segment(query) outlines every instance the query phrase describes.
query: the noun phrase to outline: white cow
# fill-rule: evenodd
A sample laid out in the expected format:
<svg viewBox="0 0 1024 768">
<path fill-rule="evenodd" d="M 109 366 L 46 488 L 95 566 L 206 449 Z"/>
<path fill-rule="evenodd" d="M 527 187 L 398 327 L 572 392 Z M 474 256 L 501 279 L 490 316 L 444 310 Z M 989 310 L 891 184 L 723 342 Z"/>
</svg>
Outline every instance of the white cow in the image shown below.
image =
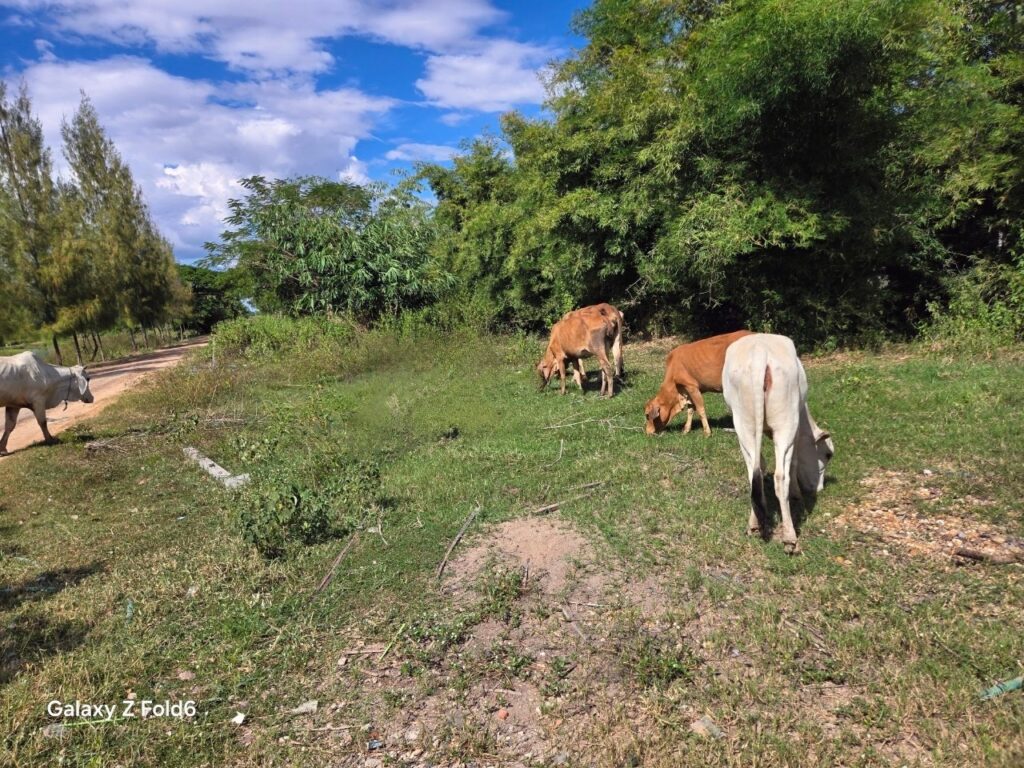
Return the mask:
<svg viewBox="0 0 1024 768">
<path fill-rule="evenodd" d="M 14 356 L 0 358 L 0 406 L 5 406 L 5 425 L 0 444 L 0 457 L 7 454 L 6 448 L 9 436 L 15 427 L 20 408 L 29 408 L 33 411 L 47 444 L 55 442 L 47 427 L 46 410 L 66 401 L 81 401 L 91 404 L 94 399 L 89 387 L 89 376 L 83 366 L 64 367 L 50 365 L 31 352 L 24 352 Z"/>
<path fill-rule="evenodd" d="M 762 471 L 761 440 L 766 429 L 773 438 L 776 460 L 774 483 L 782 514 L 784 547 L 791 554 L 798 552 L 799 547 L 790 509 L 790 499 L 814 494 L 823 488 L 825 469 L 834 452 L 833 442 L 829 434 L 818 427 L 808 409 L 806 376 L 792 340 L 783 336 L 768 334 L 754 334 L 734 341 L 726 351 L 723 373 L 723 394 L 733 416 L 735 429 L 748 470 L 751 499 L 748 533 L 760 532 L 760 522 L 767 514 Z"/>
</svg>

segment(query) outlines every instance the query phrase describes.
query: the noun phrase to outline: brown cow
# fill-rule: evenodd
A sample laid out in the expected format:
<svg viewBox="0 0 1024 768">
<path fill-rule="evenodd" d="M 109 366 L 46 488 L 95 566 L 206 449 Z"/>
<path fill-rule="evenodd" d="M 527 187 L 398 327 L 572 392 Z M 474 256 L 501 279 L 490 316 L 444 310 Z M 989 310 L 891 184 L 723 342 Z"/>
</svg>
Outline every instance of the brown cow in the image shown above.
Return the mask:
<svg viewBox="0 0 1024 768">
<path fill-rule="evenodd" d="M 563 320 L 573 314 L 580 314 L 588 316 L 600 315 L 608 319 L 614 326 L 615 335 L 612 345 L 612 353 L 615 366 L 615 373 L 621 379 L 624 374 L 623 353 L 622 349 L 624 324 L 624 316 L 622 312 L 612 305 L 605 303 L 601 303 L 580 308 L 572 311 L 563 316 Z M 585 374 L 582 369 L 582 365 L 577 366 L 581 375 L 585 378 Z"/>
<path fill-rule="evenodd" d="M 752 333 L 746 329 L 731 333 L 715 336 L 675 347 L 667 356 L 665 377 L 657 394 L 645 405 L 646 431 L 650 435 L 662 431 L 683 407 L 687 407 L 687 418 L 683 432 L 688 433 L 691 428 L 694 409 L 699 413 L 705 436 L 712 434 L 706 416 L 702 393 L 710 391 L 721 392 L 723 387 L 722 376 L 726 349 L 736 340 Z"/>
<path fill-rule="evenodd" d="M 621 315 L 586 308 L 588 311 L 576 311 L 568 313 L 552 327 L 549 343 L 536 369 L 540 378 L 540 389 L 544 388 L 557 370 L 561 384 L 560 393 L 565 394 L 565 378 L 566 362 L 572 366 L 574 380 L 583 390 L 583 374 L 580 359 L 596 355 L 602 372 L 601 394 L 611 397 L 614 389 L 614 369 L 608 355 L 614 350 L 616 337 L 621 334 Z"/>
</svg>

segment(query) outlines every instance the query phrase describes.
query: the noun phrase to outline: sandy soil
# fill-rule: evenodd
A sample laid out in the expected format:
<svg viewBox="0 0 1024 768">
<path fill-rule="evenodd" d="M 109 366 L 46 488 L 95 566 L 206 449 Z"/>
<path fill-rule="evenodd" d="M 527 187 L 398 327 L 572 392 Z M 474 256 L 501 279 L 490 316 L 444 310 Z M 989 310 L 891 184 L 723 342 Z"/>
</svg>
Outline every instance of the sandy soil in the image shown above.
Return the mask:
<svg viewBox="0 0 1024 768">
<path fill-rule="evenodd" d="M 48 425 L 51 432 L 55 436 L 72 425 L 96 415 L 126 391 L 154 372 L 174 365 L 181 361 L 187 353 L 206 344 L 208 339 L 202 337 L 176 346 L 114 361 L 86 366 L 90 376 L 90 387 L 95 399 L 93 403 L 71 402 L 65 411 L 62 404 L 48 411 Z M 42 436 L 33 414 L 29 409 L 21 409 L 15 429 L 9 438 L 8 452 L 12 453 L 41 441 Z"/>
</svg>

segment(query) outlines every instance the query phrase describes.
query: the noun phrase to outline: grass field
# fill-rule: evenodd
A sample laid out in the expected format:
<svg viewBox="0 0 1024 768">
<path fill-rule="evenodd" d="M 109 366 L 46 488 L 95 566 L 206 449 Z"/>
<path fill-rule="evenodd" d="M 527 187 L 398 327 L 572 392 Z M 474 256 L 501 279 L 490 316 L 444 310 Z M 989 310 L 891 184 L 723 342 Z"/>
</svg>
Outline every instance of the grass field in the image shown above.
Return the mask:
<svg viewBox="0 0 1024 768">
<path fill-rule="evenodd" d="M 979 702 L 979 690 L 1024 671 L 1024 566 L 953 560 L 943 549 L 957 537 L 1009 548 L 1023 536 L 1024 365 L 1018 352 L 976 358 L 912 348 L 809 359 L 811 409 L 837 445 L 827 484 L 801 529 L 802 556 L 787 557 L 780 542 L 748 538 L 744 466 L 721 395 L 708 395 L 713 434 L 644 436 L 642 406 L 658 386 L 669 341 L 626 345 L 627 386 L 610 401 L 589 393 L 537 392 L 532 367 L 542 348 L 536 338 L 367 334 L 344 346 L 258 358 L 202 355 L 64 435 L 58 447 L 29 449 L 0 461 L 0 763 L 12 765 L 594 765 L 846 766 L 1024 764 L 1024 693 Z M 347 538 L 334 538 L 267 561 L 241 539 L 237 498 L 182 460 L 183 445 L 194 445 L 233 471 L 296 470 L 321 483 L 326 467 L 373 461 L 381 467 L 381 498 L 368 514 L 340 511 L 359 532 L 328 587 L 310 597 Z M 94 723 L 48 716 L 48 701 L 116 704 L 126 699 L 197 702 L 194 719 L 133 718 Z M 440 583 L 434 573 L 463 520 L 479 509 Z M 905 531 L 859 525 L 886 512 Z M 702 715 L 720 729 L 719 737 L 690 732 Z M 515 559 L 518 535 L 529 539 L 531 560 Z M 315 713 L 290 711 L 315 698 Z M 946 535 L 927 521 L 964 529 Z M 530 514 L 557 501 L 560 510 Z"/>
</svg>

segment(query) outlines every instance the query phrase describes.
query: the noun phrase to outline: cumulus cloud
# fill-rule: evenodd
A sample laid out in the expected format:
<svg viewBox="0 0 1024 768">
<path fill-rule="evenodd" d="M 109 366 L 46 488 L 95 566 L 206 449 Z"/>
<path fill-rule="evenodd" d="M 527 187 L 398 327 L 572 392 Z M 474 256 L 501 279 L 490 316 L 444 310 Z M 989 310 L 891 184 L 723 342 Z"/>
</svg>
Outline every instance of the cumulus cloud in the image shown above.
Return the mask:
<svg viewBox="0 0 1024 768">
<path fill-rule="evenodd" d="M 319 72 L 329 68 L 334 59 L 323 47 L 324 39 L 349 35 L 371 36 L 390 43 L 436 51 L 460 47 L 481 29 L 502 20 L 506 14 L 492 6 L 489 0 L 300 0 L 285 3 L 274 0 L 254 0 L 244 3 L 231 0 L 102 0 L 4 0 L 7 5 L 42 14 L 47 25 L 63 33 L 99 39 L 121 45 L 153 44 L 161 52 L 203 54 L 243 71 L 263 71 Z"/>
<path fill-rule="evenodd" d="M 459 150 L 452 146 L 418 143 L 402 143 L 394 149 L 387 152 L 385 158 L 389 160 L 412 162 L 418 161 L 441 162 L 450 160 Z"/>
<path fill-rule="evenodd" d="M 543 100 L 545 93 L 538 72 L 555 54 L 550 48 L 507 40 L 494 40 L 483 44 L 482 49 L 474 52 L 430 55 L 426 63 L 426 75 L 415 82 L 417 87 L 433 105 L 457 110 L 472 110 L 488 112 L 506 111 L 520 104 L 536 104 Z"/>
<path fill-rule="evenodd" d="M 162 229 L 175 245 L 195 255 L 202 243 L 218 235 L 228 199 L 240 195 L 237 179 L 254 174 L 281 177 L 302 174 L 332 175 L 366 182 L 365 165 L 352 154 L 359 140 L 368 136 L 375 119 L 393 107 L 394 100 L 371 96 L 349 87 L 318 91 L 308 79 L 292 78 L 224 83 L 195 80 L 169 75 L 140 57 L 119 57 L 93 62 L 41 61 L 24 71 L 36 111 L 42 121 L 50 146 L 60 147 L 60 121 L 71 116 L 80 101 L 79 87 L 84 84 L 106 130 L 132 168 Z M 58 170 L 66 172 L 57 154 Z"/>
</svg>

